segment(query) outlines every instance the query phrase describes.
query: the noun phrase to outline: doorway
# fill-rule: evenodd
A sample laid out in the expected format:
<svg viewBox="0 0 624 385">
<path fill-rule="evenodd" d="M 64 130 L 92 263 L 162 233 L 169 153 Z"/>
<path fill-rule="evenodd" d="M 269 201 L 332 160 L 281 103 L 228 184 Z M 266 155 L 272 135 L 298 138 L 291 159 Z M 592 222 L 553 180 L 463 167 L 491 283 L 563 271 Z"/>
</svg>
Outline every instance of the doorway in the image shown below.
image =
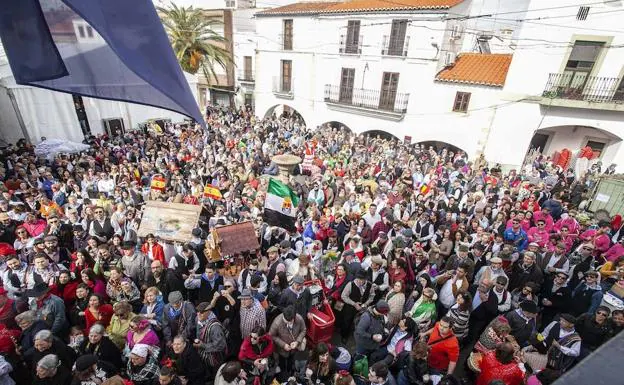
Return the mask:
<svg viewBox="0 0 624 385">
<path fill-rule="evenodd" d="M 547 133 L 535 133 L 530 143 L 529 150 L 533 150 L 535 149 L 542 153 L 543 154 L 549 139 L 551 135 Z"/>
<path fill-rule="evenodd" d="M 82 96 L 73 94 L 72 96 L 75 110 L 84 138 L 91 136 L 91 132 L 89 122 L 86 113 Z"/>
</svg>

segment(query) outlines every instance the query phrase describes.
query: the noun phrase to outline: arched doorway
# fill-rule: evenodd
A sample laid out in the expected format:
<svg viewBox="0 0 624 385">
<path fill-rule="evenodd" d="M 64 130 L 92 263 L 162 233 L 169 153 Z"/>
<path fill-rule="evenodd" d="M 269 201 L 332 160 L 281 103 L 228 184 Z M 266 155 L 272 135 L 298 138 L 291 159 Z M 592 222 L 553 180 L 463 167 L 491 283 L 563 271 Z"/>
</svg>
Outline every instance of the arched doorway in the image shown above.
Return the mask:
<svg viewBox="0 0 624 385">
<path fill-rule="evenodd" d="M 394 135 L 386 131 L 380 130 L 368 130 L 370 131 L 366 131 L 361 134 L 363 137 L 374 138 L 379 138 L 388 140 L 392 140 L 401 141 L 401 139 Z"/>
<path fill-rule="evenodd" d="M 465 152 L 464 150 L 456 146 L 446 142 L 438 141 L 424 141 L 416 143 L 428 150 L 432 148 L 438 153 L 444 149 L 448 151 L 456 154 L 461 151 L 461 152 Z"/>
<path fill-rule="evenodd" d="M 285 104 L 279 104 L 273 106 L 267 110 L 264 116 L 265 119 L 271 118 L 273 116 L 280 118 L 288 118 L 300 123 L 306 126 L 306 123 L 303 117 L 297 110 L 290 106 Z"/>
<path fill-rule="evenodd" d="M 576 156 L 582 148 L 590 147 L 594 155 L 594 160 L 600 160 L 605 165 L 611 163 L 615 158 L 622 141 L 622 138 L 608 131 L 594 127 L 578 125 L 566 125 L 541 128 L 535 132 L 528 146 L 524 164 L 532 160 L 541 155 L 549 158 L 561 166 L 573 167 L 575 162 Z M 559 158 L 563 150 L 568 150 L 571 155 L 569 159 L 562 160 Z"/>
</svg>

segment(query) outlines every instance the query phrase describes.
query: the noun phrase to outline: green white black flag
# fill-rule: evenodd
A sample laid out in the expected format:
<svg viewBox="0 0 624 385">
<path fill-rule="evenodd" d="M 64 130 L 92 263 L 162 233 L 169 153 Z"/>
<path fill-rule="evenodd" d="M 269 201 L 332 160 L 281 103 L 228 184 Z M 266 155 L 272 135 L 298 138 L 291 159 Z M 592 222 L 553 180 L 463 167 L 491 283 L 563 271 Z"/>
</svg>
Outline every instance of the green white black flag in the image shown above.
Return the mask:
<svg viewBox="0 0 624 385">
<path fill-rule="evenodd" d="M 270 225 L 281 227 L 290 231 L 294 231 L 297 214 L 297 208 L 300 200 L 290 187 L 278 180 L 271 178 L 269 184 L 265 201 L 264 214 L 264 221 Z"/>
</svg>

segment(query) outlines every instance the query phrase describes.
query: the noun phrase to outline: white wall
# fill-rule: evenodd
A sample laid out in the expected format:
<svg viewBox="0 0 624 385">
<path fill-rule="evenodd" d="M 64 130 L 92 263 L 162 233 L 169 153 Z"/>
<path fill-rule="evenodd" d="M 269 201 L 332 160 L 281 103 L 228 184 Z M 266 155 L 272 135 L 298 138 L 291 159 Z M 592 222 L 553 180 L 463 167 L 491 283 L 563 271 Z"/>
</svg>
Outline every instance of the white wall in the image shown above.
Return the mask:
<svg viewBox="0 0 624 385">
<path fill-rule="evenodd" d="M 435 82 L 435 75 L 439 68 L 437 50 L 431 43 L 437 43 L 440 48 L 447 37 L 448 27 L 438 14 L 422 15 L 408 14 L 378 15 L 327 16 L 311 17 L 307 16 L 257 17 L 257 28 L 259 39 L 256 67 L 256 114 L 262 117 L 274 105 L 285 104 L 297 110 L 303 117 L 309 127 L 315 127 L 330 121 L 338 121 L 358 133 L 373 130 L 383 130 L 403 139 L 406 135 L 412 137 L 412 142 L 429 141 L 444 141 L 467 151 L 470 156 L 474 156 L 483 148 L 493 116 L 493 110 L 488 107 L 496 104 L 500 98 L 500 88 L 474 86 Z M 325 84 L 340 86 L 341 68 L 355 68 L 354 89 L 380 90 L 384 72 L 399 72 L 398 93 L 410 93 L 407 112 L 400 121 L 361 115 L 354 111 L 338 111 L 324 102 Z M 406 35 L 410 37 L 407 58 L 381 56 L 383 36 L 390 35 L 391 21 L 393 19 L 409 18 L 415 21 L 409 25 Z M 340 36 L 345 34 L 348 19 L 361 19 L 362 55 L 339 55 Z M 280 60 L 292 60 L 294 99 L 289 100 L 276 97 L 272 91 L 273 77 L 280 77 Z M 278 37 L 282 32 L 282 19 L 293 19 L 293 51 L 281 51 Z M 452 111 L 456 91 L 472 92 L 468 113 L 457 113 Z M 466 8 L 455 12 L 464 13 Z"/>
<path fill-rule="evenodd" d="M 553 151 L 568 147 L 573 153 L 586 143 L 588 137 L 610 137 L 610 143 L 602 158 L 604 163 L 619 163 L 618 171 L 624 171 L 624 151 L 620 142 L 624 135 L 624 113 L 600 109 L 602 103 L 594 103 L 583 108 L 569 107 L 557 107 L 539 104 L 535 101 L 542 95 L 550 73 L 561 73 L 575 40 L 591 40 L 606 41 L 608 45 L 621 46 L 624 42 L 624 34 L 615 32 L 621 28 L 624 5 L 620 2 L 614 2 L 604 5 L 594 1 L 558 0 L 554 1 L 531 1 L 529 11 L 553 6 L 564 8 L 529 12 L 527 18 L 546 17 L 546 19 L 524 22 L 518 36 L 517 45 L 500 103 L 506 103 L 523 98 L 532 99 L 526 102 L 512 103 L 499 108 L 493 123 L 486 154 L 488 160 L 516 167 L 522 163 L 533 134 L 540 129 L 557 131 L 544 153 L 551 155 Z M 624 74 L 624 49 L 605 48 L 599 57 L 591 76 L 620 77 Z M 575 20 L 579 4 L 591 6 L 587 21 Z M 586 129 L 565 130 L 574 126 L 593 127 L 599 130 Z"/>
</svg>

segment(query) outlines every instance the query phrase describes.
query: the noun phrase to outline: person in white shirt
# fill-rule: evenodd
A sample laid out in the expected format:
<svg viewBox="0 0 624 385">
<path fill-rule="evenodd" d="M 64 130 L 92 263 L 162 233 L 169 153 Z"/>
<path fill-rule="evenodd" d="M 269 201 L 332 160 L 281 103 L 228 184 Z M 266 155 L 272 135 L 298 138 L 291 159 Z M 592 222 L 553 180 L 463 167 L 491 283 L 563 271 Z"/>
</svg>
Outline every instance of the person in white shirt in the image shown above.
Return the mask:
<svg viewBox="0 0 624 385">
<path fill-rule="evenodd" d="M 542 370 L 546 364 L 556 370 L 564 371 L 570 367 L 580 355 L 582 341 L 574 326 L 576 322 L 576 318 L 572 314 L 562 313 L 560 317 L 559 321 L 553 321 L 545 327 L 541 334 L 543 341 L 541 341 L 542 346 L 529 346 L 523 349 L 526 362 L 534 371 Z"/>
<path fill-rule="evenodd" d="M 440 303 L 448 310 L 455 304 L 457 295 L 461 291 L 467 291 L 469 286 L 468 280 L 466 276 L 466 272 L 467 266 L 461 265 L 457 269 L 454 274 L 450 270 L 436 277 L 436 283 L 441 286 L 439 296 Z"/>
<path fill-rule="evenodd" d="M 105 173 L 101 173 L 100 175 L 100 179 L 97 183 L 98 192 L 103 193 L 104 193 L 108 196 L 111 195 L 115 187 L 115 183 L 113 179 L 109 177 L 109 175 Z"/>
<path fill-rule="evenodd" d="M 381 216 L 377 213 L 377 207 L 378 206 L 373 203 L 369 206 L 369 211 L 362 217 L 366 222 L 371 229 L 373 228 L 376 223 L 382 220 Z"/>
</svg>

